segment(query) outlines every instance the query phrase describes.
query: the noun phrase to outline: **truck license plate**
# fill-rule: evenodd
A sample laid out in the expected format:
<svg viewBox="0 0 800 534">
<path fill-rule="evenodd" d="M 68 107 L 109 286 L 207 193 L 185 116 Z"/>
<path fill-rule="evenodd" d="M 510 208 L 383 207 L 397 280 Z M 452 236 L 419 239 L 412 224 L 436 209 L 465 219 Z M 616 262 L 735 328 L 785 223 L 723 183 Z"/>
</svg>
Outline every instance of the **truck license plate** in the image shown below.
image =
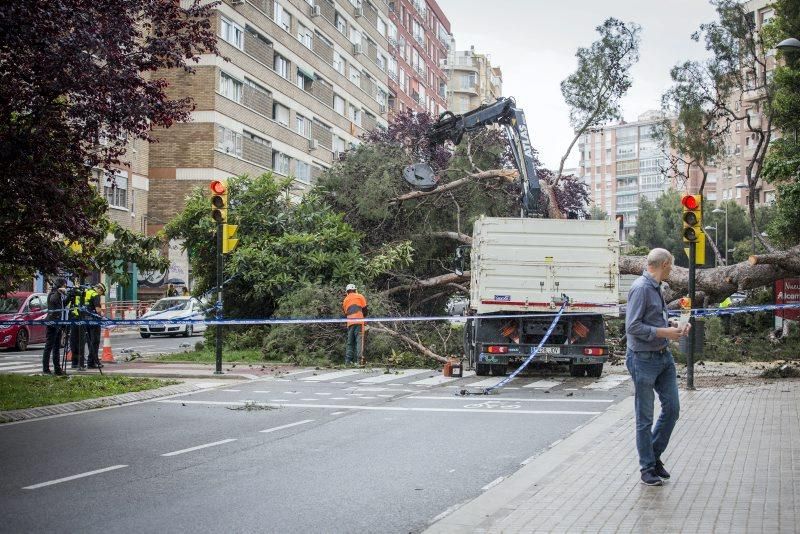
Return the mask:
<svg viewBox="0 0 800 534">
<path fill-rule="evenodd" d="M 543 346 L 539 351 L 539 353 L 544 354 L 558 355 L 561 354 L 560 347 L 554 346 Z"/>
</svg>

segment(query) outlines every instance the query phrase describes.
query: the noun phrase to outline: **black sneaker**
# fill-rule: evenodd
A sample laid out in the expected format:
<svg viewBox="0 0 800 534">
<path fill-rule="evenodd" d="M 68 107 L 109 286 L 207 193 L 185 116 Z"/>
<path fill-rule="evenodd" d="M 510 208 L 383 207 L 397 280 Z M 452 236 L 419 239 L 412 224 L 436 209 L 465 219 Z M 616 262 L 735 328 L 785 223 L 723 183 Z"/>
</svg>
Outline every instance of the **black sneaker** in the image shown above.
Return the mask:
<svg viewBox="0 0 800 534">
<path fill-rule="evenodd" d="M 663 480 L 655 474 L 654 469 L 650 469 L 641 472 L 641 482 L 646 485 L 651 486 L 659 486 L 663 485 Z"/>
<path fill-rule="evenodd" d="M 51 370 L 49 369 L 43 369 L 42 373 L 45 374 L 52 374 Z"/>
<path fill-rule="evenodd" d="M 670 479 L 670 474 L 665 470 L 664 465 L 660 460 L 657 460 L 655 468 L 653 470 L 655 475 L 662 479 Z"/>
</svg>

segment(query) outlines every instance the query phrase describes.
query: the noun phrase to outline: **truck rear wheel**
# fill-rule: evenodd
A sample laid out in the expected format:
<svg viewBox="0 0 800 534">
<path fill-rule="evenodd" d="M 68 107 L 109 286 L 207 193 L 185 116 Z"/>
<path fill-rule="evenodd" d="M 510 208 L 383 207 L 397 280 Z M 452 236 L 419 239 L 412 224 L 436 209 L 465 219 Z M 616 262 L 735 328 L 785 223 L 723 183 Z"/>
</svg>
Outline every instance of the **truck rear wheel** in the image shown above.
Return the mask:
<svg viewBox="0 0 800 534">
<path fill-rule="evenodd" d="M 479 376 L 485 376 L 489 375 L 490 369 L 490 365 L 477 363 L 475 366 L 476 375 Z"/>
<path fill-rule="evenodd" d="M 601 377 L 603 369 L 603 363 L 598 364 L 593 364 L 587 365 L 587 376 L 597 378 Z"/>
<path fill-rule="evenodd" d="M 587 370 L 588 365 L 581 365 L 570 363 L 569 370 L 571 377 L 583 377 Z"/>
</svg>

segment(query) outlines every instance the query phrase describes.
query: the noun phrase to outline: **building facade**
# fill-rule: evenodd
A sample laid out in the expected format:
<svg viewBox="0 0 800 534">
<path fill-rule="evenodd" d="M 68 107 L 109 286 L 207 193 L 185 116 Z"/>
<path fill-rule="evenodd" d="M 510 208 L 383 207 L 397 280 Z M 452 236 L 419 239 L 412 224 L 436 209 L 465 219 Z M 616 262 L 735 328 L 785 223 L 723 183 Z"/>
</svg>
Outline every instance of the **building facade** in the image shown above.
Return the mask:
<svg viewBox="0 0 800 534">
<path fill-rule="evenodd" d="M 446 65 L 448 76 L 448 109 L 458 114 L 474 109 L 485 103 L 494 101 L 502 95 L 502 69 L 492 65 L 489 55 L 476 53 L 473 46 L 470 50 L 456 51 L 454 43 L 447 58 Z"/>
<path fill-rule="evenodd" d="M 736 114 L 742 118 L 731 125 L 725 148 L 725 153 L 720 162 L 717 202 L 734 200 L 743 207 L 747 206 L 749 194 L 753 193 L 756 206 L 773 203 L 775 199 L 775 187 L 760 179 L 757 189 L 752 193 L 747 186 L 746 168 L 753 158 L 758 140 L 758 136 L 748 129 L 746 115 L 750 120 L 750 124 L 755 128 L 761 128 L 765 121 L 763 105 L 763 91 L 759 89 L 764 79 L 762 72 L 746 72 L 745 77 L 746 91 L 734 93 L 731 105 Z M 767 0 L 750 0 L 743 5 L 757 31 L 774 16 L 774 9 Z M 775 50 L 766 52 L 766 67 L 767 77 L 776 65 Z M 780 138 L 780 132 L 773 129 L 771 139 Z"/>
<path fill-rule="evenodd" d="M 158 142 L 150 147 L 149 161 L 150 195 L 147 224 L 150 232 L 157 230 L 184 207 L 186 197 L 195 186 L 205 186 L 212 180 L 247 174 L 253 176 L 269 172 L 293 179 L 293 193 L 299 197 L 341 153 L 358 142 L 358 136 L 378 125 L 387 125 L 389 92 L 388 81 L 388 6 L 380 0 L 227 0 L 216 7 L 211 21 L 218 34 L 220 55 L 202 55 L 193 75 L 176 69 L 158 74 L 168 80 L 170 98 L 192 97 L 196 105 L 190 121 L 154 132 Z"/>
<path fill-rule="evenodd" d="M 645 197 L 652 202 L 670 188 L 676 185 L 674 179 L 666 177 L 665 170 L 668 165 L 668 160 L 655 133 L 654 127 L 663 119 L 658 111 L 650 111 L 639 116 L 636 122 L 610 125 L 588 131 L 579 140 L 580 161 L 577 174 L 589 188 L 591 202 L 612 217 L 619 214 L 623 215 L 623 240 L 627 240 L 635 230 L 640 199 Z"/>
<path fill-rule="evenodd" d="M 446 96 L 447 76 L 443 68 L 451 38 L 449 21 L 435 0 L 396 0 L 388 2 L 390 18 L 388 31 L 389 39 L 389 67 L 390 109 L 395 112 L 410 110 L 418 112 L 427 111 L 436 117 L 447 108 Z"/>
</svg>

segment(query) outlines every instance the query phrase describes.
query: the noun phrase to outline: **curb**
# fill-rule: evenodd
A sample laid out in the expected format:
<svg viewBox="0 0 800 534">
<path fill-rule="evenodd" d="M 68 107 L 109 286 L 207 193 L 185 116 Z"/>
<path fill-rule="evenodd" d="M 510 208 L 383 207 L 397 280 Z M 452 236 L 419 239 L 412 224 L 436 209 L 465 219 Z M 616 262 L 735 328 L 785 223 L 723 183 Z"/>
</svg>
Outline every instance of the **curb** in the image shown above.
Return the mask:
<svg viewBox="0 0 800 534">
<path fill-rule="evenodd" d="M 138 377 L 143 378 L 161 378 L 184 379 L 222 379 L 245 380 L 254 380 L 256 375 L 238 374 L 230 374 L 224 373 L 219 375 L 213 374 L 203 374 L 187 372 L 178 374 L 169 372 L 159 373 L 146 372 L 138 373 L 134 370 L 118 370 L 114 371 L 105 369 L 104 372 L 106 375 Z M 88 374 L 86 376 L 92 376 Z M 94 373 L 98 375 L 99 373 Z"/>
<path fill-rule="evenodd" d="M 0 412 L 0 424 L 29 420 L 44 417 L 71 413 L 99 408 L 122 405 L 137 402 L 178 394 L 188 393 L 203 389 L 193 384 L 178 384 L 154 389 L 111 396 L 33 408 L 4 411 Z"/>
<path fill-rule="evenodd" d="M 499 484 L 473 499 L 462 504 L 448 515 L 436 517 L 423 534 L 446 534 L 482 531 L 481 525 L 491 516 L 503 509 L 508 509 L 509 504 L 567 461 L 574 455 L 612 428 L 622 419 L 631 415 L 633 409 L 634 397 L 630 396 L 610 407 L 607 411 L 586 423 L 577 431 L 553 445 L 547 450 Z"/>
</svg>

